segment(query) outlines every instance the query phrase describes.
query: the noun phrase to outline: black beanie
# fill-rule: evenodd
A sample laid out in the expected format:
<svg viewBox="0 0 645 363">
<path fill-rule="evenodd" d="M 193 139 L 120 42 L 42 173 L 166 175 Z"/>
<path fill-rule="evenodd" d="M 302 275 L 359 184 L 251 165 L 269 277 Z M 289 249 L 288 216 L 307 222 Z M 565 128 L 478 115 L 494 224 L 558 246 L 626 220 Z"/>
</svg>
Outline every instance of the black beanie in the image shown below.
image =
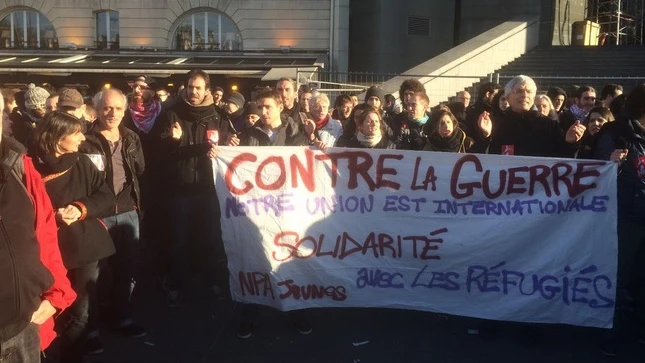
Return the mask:
<svg viewBox="0 0 645 363">
<path fill-rule="evenodd" d="M 241 109 L 243 108 L 245 103 L 245 99 L 243 95 L 241 93 L 235 92 L 231 92 L 226 95 L 224 102 L 234 104 L 240 109 Z"/>
<path fill-rule="evenodd" d="M 384 97 L 385 96 L 384 91 L 380 88 L 375 86 L 371 86 L 366 92 L 364 102 L 368 101 L 370 97 L 376 97 L 380 100 L 381 104 L 383 107 L 385 106 Z"/>
<path fill-rule="evenodd" d="M 261 116 L 261 112 L 259 108 L 255 102 L 249 102 L 245 107 L 244 112 L 244 116 L 246 116 L 252 114 L 256 115 L 260 117 Z"/>
</svg>

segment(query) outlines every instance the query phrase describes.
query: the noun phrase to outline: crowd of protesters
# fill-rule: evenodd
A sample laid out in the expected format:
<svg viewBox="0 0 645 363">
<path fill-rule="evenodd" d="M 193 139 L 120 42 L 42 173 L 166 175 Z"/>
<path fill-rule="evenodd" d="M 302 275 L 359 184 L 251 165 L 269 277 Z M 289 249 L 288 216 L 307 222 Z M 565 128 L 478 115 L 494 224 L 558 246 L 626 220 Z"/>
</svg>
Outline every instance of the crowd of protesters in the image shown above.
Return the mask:
<svg viewBox="0 0 645 363">
<path fill-rule="evenodd" d="M 5 283 L 0 296 L 0 331 L 1 353 L 14 348 L 18 358 L 8 362 L 40 362 L 39 350 L 45 350 L 58 331 L 61 362 L 82 362 L 86 353 L 101 354 L 100 324 L 107 322 L 127 337 L 143 337 L 147 330 L 137 324 L 130 299 L 136 284 L 141 239 L 154 247 L 158 253 L 157 265 L 169 308 L 180 306 L 187 290 L 198 280 L 199 288 L 218 298 L 228 297 L 228 270 L 221 234 L 219 202 L 215 192 L 211 159 L 216 158 L 219 146 L 296 146 L 320 148 L 340 147 L 597 159 L 618 162 L 618 285 L 617 308 L 632 311 L 639 338 L 645 343 L 645 276 L 640 265 L 645 259 L 645 84 L 637 85 L 627 96 L 620 85 L 606 85 L 598 98 L 595 88 L 584 86 L 569 94 L 557 86 L 539 94 L 534 80 L 520 75 L 503 86 L 492 83 L 481 84 L 476 100 L 466 91 L 459 92 L 455 101 L 432 107 L 424 85 L 415 79 L 404 80 L 399 89 L 400 102 L 376 86 L 368 88 L 361 104 L 354 95 L 340 95 L 332 102 L 327 95 L 285 77 L 272 88 L 263 89 L 249 103 L 240 92 L 227 92 L 211 84 L 205 71 L 191 70 L 182 89 L 174 96 L 148 76 L 137 77 L 126 94 L 115 88 L 104 89 L 87 101 L 75 88 L 47 89 L 30 84 L 26 90 L 3 89 L 0 104 L 2 123 L 0 199 L 2 203 L 0 269 Z M 237 336 L 250 338 L 257 322 L 258 306 L 244 305 Z M 622 336 L 631 328 L 617 324 L 604 336 L 603 352 L 615 355 Z M 303 310 L 287 314 L 302 335 L 313 331 Z"/>
</svg>

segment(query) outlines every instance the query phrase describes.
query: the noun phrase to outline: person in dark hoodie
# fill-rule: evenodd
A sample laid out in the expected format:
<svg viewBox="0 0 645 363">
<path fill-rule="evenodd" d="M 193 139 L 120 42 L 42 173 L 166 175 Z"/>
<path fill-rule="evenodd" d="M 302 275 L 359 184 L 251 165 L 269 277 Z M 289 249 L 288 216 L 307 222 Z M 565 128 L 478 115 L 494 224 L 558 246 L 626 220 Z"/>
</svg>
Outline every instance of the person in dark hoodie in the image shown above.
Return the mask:
<svg viewBox="0 0 645 363">
<path fill-rule="evenodd" d="M 85 140 L 82 121 L 67 113 L 55 112 L 46 117 L 39 126 L 35 139 L 38 162 L 34 165 L 42 176 L 49 196 L 56 212 L 55 216 L 58 226 L 58 239 L 63 262 L 68 270 L 68 277 L 78 298 L 72 305 L 57 321 L 61 335 L 61 361 L 73 363 L 81 361 L 85 351 L 85 335 L 88 322 L 98 310 L 97 292 L 98 262 L 102 259 L 114 254 L 115 250 L 112 240 L 100 218 L 109 216 L 114 209 L 114 200 L 112 194 L 101 173 L 92 162 L 89 157 L 78 152 L 81 142 Z"/>
<path fill-rule="evenodd" d="M 535 82 L 529 77 L 520 75 L 506 84 L 505 93 L 510 106 L 508 110 L 504 112 L 493 129 L 490 114 L 486 112 L 479 116 L 478 125 L 482 133 L 480 145 L 475 138 L 476 151 L 487 150 L 491 154 L 556 157 L 575 157 L 579 147 L 579 142 L 586 128 L 579 122 L 573 124 L 566 132 L 562 131 L 558 122 L 540 114 L 532 109 L 537 90 Z"/>
<path fill-rule="evenodd" d="M 227 140 L 228 124 L 221 121 L 210 92 L 210 76 L 201 70 L 193 70 L 188 73 L 186 87 L 178 96 L 177 102 L 162 121 L 163 129 L 168 131 L 162 135 L 163 151 L 168 169 L 167 177 L 171 193 L 173 239 L 170 253 L 167 302 L 169 307 L 177 307 L 183 295 L 181 291 L 190 278 L 188 273 L 191 266 L 197 267 L 201 277 L 201 283 L 218 296 L 225 290 L 228 282 L 225 255 L 221 239 L 220 212 L 219 205 L 214 186 L 212 163 L 206 154 L 220 139 Z M 192 256 L 188 251 L 195 251 Z"/>
<path fill-rule="evenodd" d="M 476 135 L 477 125 L 477 121 L 480 115 L 484 112 L 492 113 L 493 98 L 502 90 L 502 86 L 493 82 L 487 82 L 479 86 L 478 93 L 478 99 L 474 104 L 466 108 L 466 114 L 462 121 L 458 114 L 453 112 L 459 121 L 460 120 L 464 126 L 464 131 L 466 131 L 470 137 L 474 137 Z"/>
<path fill-rule="evenodd" d="M 569 109 L 566 107 L 567 101 L 567 95 L 564 89 L 557 87 L 550 87 L 546 94 L 552 102 L 555 111 L 559 114 Z"/>
<path fill-rule="evenodd" d="M 245 121 L 243 116 L 244 110 L 245 100 L 244 96 L 240 93 L 236 92 L 231 92 L 226 94 L 224 98 L 225 104 L 223 110 L 220 114 L 222 121 L 227 123 L 232 132 L 244 129 L 245 125 Z"/>
<path fill-rule="evenodd" d="M 618 242 L 618 264 L 617 287 L 619 298 L 624 291 L 631 295 L 634 302 L 632 316 L 627 319 L 621 318 L 626 312 L 617 310 L 612 329 L 606 332 L 601 348 L 605 355 L 613 356 L 617 355 L 622 336 L 628 331 L 634 331 L 640 341 L 645 340 L 645 270 L 642 266 L 645 262 L 645 84 L 635 87 L 629 94 L 625 102 L 624 115 L 618 117 L 614 122 L 608 123 L 601 129 L 595 152 L 596 159 L 613 161 L 619 163 L 617 179 L 617 187 L 618 215 L 617 220 Z M 634 328 L 626 326 L 628 320 Z"/>
<path fill-rule="evenodd" d="M 381 115 L 381 119 L 383 120 L 384 135 L 388 138 L 393 139 L 395 134 L 394 130 L 390 126 L 392 120 L 391 116 L 387 114 L 383 108 L 385 105 L 385 93 L 381 88 L 376 86 L 371 86 L 366 92 L 364 102 L 365 100 L 365 104 L 370 105 L 378 109 Z"/>
</svg>

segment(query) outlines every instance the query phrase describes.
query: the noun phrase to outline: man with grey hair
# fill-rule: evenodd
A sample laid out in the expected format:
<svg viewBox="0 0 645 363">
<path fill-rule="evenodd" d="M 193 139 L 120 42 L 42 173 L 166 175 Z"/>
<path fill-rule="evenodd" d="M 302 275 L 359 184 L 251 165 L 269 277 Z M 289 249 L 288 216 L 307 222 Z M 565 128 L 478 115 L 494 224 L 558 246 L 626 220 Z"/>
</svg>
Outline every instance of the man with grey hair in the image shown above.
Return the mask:
<svg viewBox="0 0 645 363">
<path fill-rule="evenodd" d="M 146 330 L 134 323 L 132 314 L 131 297 L 135 284 L 135 265 L 139 244 L 139 210 L 141 210 L 139 180 L 144 171 L 145 164 L 140 139 L 135 132 L 123 126 L 121 122 L 127 106 L 127 97 L 119 89 L 107 89 L 95 95 L 94 102 L 98 117 L 86 134 L 86 140 L 81 146 L 80 151 L 88 155 L 99 169 L 105 173 L 106 181 L 114 193 L 116 204 L 114 215 L 103 219 L 114 242 L 116 253 L 107 259 L 107 267 L 113 276 L 110 293 L 114 317 L 121 333 L 131 337 L 140 337 L 146 335 Z M 89 330 L 87 347 L 88 352 L 98 353 L 103 349 L 98 337 L 98 329 Z"/>
<path fill-rule="evenodd" d="M 557 122 L 532 110 L 537 90 L 537 86 L 531 77 L 520 75 L 506 84 L 505 89 L 505 95 L 509 103 L 509 108 L 506 113 L 497 120 L 494 129 L 489 113 L 485 111 L 479 116 L 478 125 L 483 137 L 482 148 L 492 154 L 556 157 L 575 157 L 579 147 L 579 142 L 583 135 L 586 128 L 579 121 L 572 125 L 565 133 Z"/>
<path fill-rule="evenodd" d="M 318 145 L 321 143 L 327 147 L 331 147 L 335 146 L 336 142 L 343 133 L 343 128 L 341 122 L 330 117 L 329 111 L 330 101 L 327 95 L 323 93 L 314 93 L 309 102 L 309 107 L 311 118 L 306 120 L 304 128 L 310 144 L 314 144 Z"/>
</svg>

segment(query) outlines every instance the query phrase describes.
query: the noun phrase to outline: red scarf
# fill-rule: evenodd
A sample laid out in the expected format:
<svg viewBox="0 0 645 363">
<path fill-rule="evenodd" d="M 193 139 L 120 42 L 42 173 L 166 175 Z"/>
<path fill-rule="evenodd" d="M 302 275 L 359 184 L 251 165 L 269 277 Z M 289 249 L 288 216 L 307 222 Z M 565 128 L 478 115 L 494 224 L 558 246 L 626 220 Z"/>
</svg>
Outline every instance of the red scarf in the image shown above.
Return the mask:
<svg viewBox="0 0 645 363">
<path fill-rule="evenodd" d="M 327 113 L 326 117 L 321 120 L 315 120 L 316 127 L 316 131 L 317 131 L 325 127 L 328 123 L 330 119 L 330 115 L 328 114 Z"/>
<path fill-rule="evenodd" d="M 155 122 L 161 111 L 161 102 L 158 100 L 154 100 L 148 104 L 132 102 L 128 105 L 133 122 L 135 127 L 146 134 L 148 134 L 154 125 Z"/>
</svg>

